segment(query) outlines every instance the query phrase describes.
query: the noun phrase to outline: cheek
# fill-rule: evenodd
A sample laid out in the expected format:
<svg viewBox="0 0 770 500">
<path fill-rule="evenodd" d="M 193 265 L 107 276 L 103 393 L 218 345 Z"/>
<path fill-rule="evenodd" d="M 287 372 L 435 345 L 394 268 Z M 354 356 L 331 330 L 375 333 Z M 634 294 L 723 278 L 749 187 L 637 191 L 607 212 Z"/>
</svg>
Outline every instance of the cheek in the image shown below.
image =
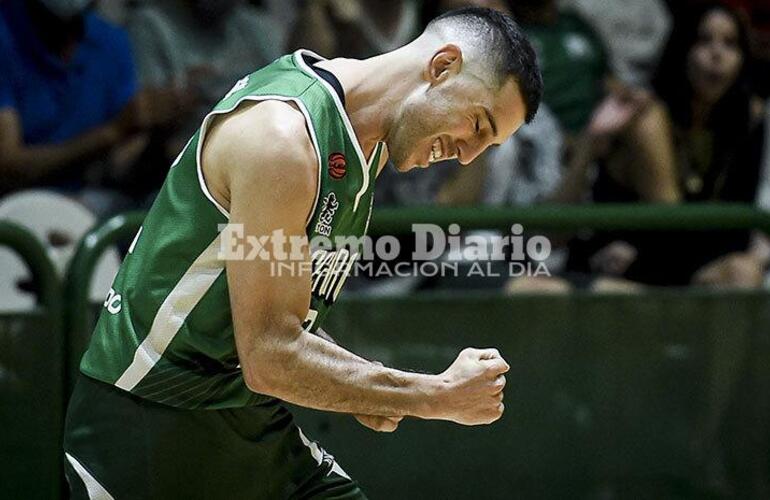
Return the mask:
<svg viewBox="0 0 770 500">
<path fill-rule="evenodd" d="M 708 51 L 705 47 L 695 45 L 691 51 L 688 58 L 688 70 L 691 76 L 699 76 L 708 65 L 709 56 Z"/>
<path fill-rule="evenodd" d="M 704 72 L 707 70 L 709 57 L 707 50 L 702 48 L 694 47 L 688 56 L 687 65 L 687 78 L 694 89 L 703 92 L 708 92 L 709 87 L 711 86 L 707 80 L 706 80 Z"/>
<path fill-rule="evenodd" d="M 743 56 L 739 51 L 735 50 L 731 50 L 726 54 L 725 61 L 725 66 L 730 76 L 730 82 L 732 83 L 737 77 L 741 70 L 743 63 Z"/>
</svg>

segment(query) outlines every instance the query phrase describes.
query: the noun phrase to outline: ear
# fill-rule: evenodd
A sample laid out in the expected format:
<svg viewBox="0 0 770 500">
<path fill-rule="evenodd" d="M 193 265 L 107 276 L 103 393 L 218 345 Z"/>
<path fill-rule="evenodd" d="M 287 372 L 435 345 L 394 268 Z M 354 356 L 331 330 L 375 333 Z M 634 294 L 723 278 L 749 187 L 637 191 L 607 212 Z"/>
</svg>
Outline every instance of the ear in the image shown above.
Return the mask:
<svg viewBox="0 0 770 500">
<path fill-rule="evenodd" d="M 436 51 L 431 59 L 427 68 L 427 80 L 432 86 L 441 83 L 451 76 L 459 73 L 462 67 L 463 59 L 462 51 L 456 44 L 446 44 Z"/>
</svg>

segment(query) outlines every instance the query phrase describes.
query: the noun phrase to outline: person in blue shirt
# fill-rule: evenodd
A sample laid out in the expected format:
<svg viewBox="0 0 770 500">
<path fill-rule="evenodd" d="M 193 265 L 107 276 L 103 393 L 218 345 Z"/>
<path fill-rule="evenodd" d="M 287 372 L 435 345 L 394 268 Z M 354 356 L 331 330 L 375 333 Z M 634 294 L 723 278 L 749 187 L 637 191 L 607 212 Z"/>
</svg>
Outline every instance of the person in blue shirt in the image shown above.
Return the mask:
<svg viewBox="0 0 770 500">
<path fill-rule="evenodd" d="M 85 186 L 84 168 L 97 159 L 104 159 L 148 129 L 173 118 L 174 114 L 164 102 L 172 101 L 156 90 L 139 91 L 128 37 L 120 28 L 111 25 L 90 11 L 90 2 L 86 0 L 6 0 L 0 3 L 0 193 L 31 186 L 48 186 L 75 193 Z"/>
</svg>

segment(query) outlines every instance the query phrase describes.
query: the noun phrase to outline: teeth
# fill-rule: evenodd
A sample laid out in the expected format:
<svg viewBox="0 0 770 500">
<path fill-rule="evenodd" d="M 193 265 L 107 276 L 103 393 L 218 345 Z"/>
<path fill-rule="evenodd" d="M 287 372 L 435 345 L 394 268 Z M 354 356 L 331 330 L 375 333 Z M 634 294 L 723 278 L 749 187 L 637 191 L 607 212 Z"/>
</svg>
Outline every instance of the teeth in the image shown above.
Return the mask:
<svg viewBox="0 0 770 500">
<path fill-rule="evenodd" d="M 430 160 L 431 162 L 435 162 L 443 156 L 442 145 L 440 139 L 436 139 L 432 145 Z"/>
</svg>

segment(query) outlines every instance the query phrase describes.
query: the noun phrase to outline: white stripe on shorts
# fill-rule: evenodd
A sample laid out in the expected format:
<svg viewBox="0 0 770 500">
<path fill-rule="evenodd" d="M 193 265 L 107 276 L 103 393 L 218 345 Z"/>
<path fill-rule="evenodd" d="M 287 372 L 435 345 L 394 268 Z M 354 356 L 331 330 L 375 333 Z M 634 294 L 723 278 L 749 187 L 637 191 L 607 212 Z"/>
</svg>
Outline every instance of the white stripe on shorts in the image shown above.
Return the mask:
<svg viewBox="0 0 770 500">
<path fill-rule="evenodd" d="M 85 485 L 88 495 L 90 500 L 115 500 L 98 481 L 83 467 L 81 463 L 70 454 L 65 452 L 65 456 Z"/>
<path fill-rule="evenodd" d="M 309 440 L 304 434 L 301 429 L 298 428 L 300 438 L 304 445 L 308 448 L 312 456 L 317 462 L 319 466 L 323 463 L 325 459 L 330 460 L 332 464 L 329 474 L 333 472 L 347 479 L 351 478 L 341 467 L 336 461 L 333 456 L 328 453 L 315 442 Z"/>
</svg>

